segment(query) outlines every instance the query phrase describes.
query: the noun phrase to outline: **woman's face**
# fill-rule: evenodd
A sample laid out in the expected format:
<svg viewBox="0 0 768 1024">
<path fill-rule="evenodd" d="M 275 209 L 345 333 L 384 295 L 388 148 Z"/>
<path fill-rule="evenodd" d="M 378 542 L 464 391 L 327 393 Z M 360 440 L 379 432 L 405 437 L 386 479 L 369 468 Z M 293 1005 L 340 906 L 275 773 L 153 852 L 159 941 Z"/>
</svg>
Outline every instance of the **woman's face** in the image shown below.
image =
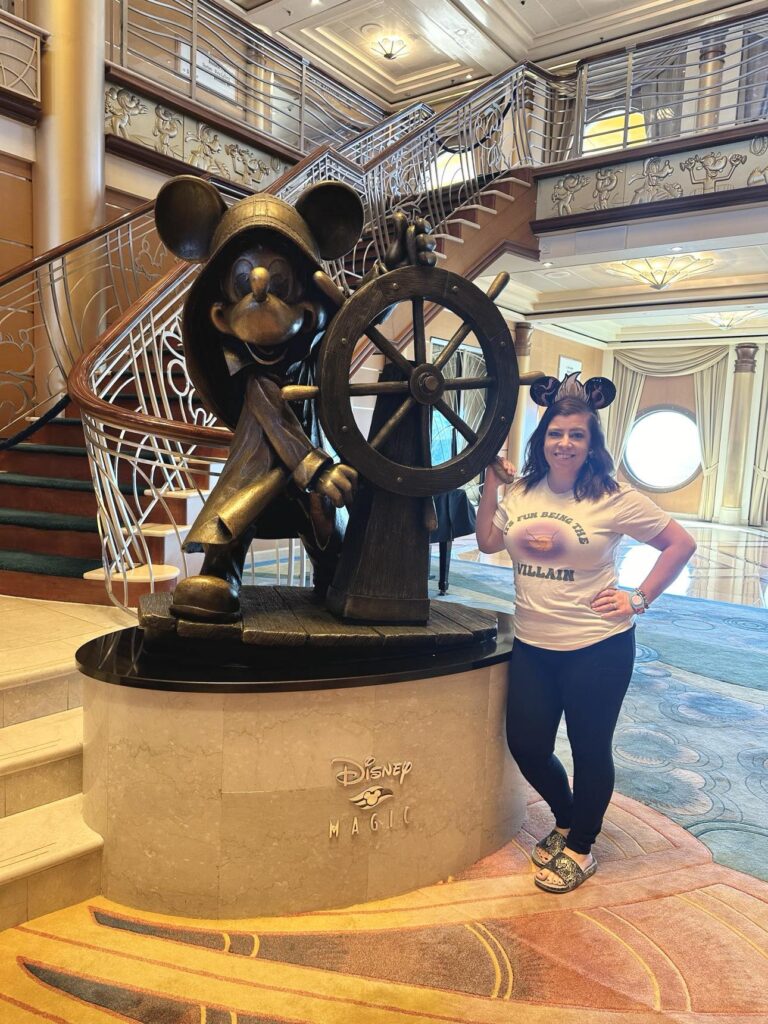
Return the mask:
<svg viewBox="0 0 768 1024">
<path fill-rule="evenodd" d="M 556 415 L 551 421 L 547 429 L 544 441 L 544 456 L 550 469 L 559 475 L 567 475 L 575 479 L 587 459 L 590 446 L 590 438 L 589 413 L 576 413 L 569 415 Z"/>
</svg>

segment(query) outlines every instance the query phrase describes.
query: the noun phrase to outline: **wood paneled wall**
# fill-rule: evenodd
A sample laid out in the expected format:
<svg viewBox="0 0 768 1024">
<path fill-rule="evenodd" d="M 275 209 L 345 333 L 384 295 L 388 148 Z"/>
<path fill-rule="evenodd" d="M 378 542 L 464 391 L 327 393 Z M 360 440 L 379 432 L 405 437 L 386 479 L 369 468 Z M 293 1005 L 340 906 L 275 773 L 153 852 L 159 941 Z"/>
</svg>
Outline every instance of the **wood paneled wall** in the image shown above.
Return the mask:
<svg viewBox="0 0 768 1024">
<path fill-rule="evenodd" d="M 11 156 L 0 154 L 0 198 L 3 213 L 0 219 L 0 275 L 27 261 L 33 256 L 32 243 L 32 199 L 31 166 L 28 162 Z"/>
</svg>

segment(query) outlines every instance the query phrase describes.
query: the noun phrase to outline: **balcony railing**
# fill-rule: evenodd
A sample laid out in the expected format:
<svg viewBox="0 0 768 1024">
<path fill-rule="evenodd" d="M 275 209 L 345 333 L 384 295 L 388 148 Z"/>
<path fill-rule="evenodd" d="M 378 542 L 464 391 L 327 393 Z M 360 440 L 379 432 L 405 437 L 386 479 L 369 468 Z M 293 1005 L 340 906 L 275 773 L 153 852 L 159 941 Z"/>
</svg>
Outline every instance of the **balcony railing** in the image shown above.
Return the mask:
<svg viewBox="0 0 768 1024">
<path fill-rule="evenodd" d="M 341 145 L 381 122 L 386 112 L 378 105 L 357 94 L 254 27 L 219 7 L 213 0 L 107 0 L 107 60 L 184 99 L 196 101 L 243 126 L 279 142 L 302 154 L 326 144 Z"/>
<path fill-rule="evenodd" d="M 705 133 L 765 122 L 768 117 L 768 12 L 620 52 L 583 63 L 578 71 L 577 107 L 570 156 L 633 149 L 644 145 L 699 136 Z"/>
<path fill-rule="evenodd" d="M 4 10 L 0 10 L 0 87 L 7 90 L 25 100 L 39 103 L 41 96 L 40 76 L 41 46 L 44 35 L 39 29 Z"/>
<path fill-rule="evenodd" d="M 195 100 L 303 154 L 325 144 L 341 150 L 354 162 L 365 164 L 420 124 L 428 123 L 433 111 L 425 104 L 417 104 L 384 121 L 384 109 L 360 96 L 244 21 L 218 7 L 214 0 L 107 0 L 108 60 L 183 98 Z M 555 77 L 528 63 L 524 108 L 532 143 L 530 152 L 519 156 L 530 164 L 576 158 L 593 153 L 623 151 L 645 145 L 763 121 L 768 115 L 768 12 L 582 62 L 575 74 Z M 482 88 L 475 94 L 475 123 L 482 134 L 484 118 L 491 126 L 504 109 Z"/>
</svg>

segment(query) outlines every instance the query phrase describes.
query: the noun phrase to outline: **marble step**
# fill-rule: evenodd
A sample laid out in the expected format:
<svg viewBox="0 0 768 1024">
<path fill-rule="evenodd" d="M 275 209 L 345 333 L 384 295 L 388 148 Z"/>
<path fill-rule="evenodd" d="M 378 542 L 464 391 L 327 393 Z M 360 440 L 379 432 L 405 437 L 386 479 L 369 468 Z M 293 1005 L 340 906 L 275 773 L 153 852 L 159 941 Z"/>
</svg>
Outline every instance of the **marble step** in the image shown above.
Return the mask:
<svg viewBox="0 0 768 1024">
<path fill-rule="evenodd" d="M 0 732 L 0 818 L 15 815 L 39 806 L 77 794 L 82 791 L 82 708 L 76 708 L 4 728 Z"/>
<path fill-rule="evenodd" d="M 0 929 L 8 928 L 97 895 L 101 888 L 101 862 L 103 839 L 86 826 L 82 818 L 82 798 L 80 794 L 20 813 L 0 820 Z"/>
<path fill-rule="evenodd" d="M 74 651 L 86 638 L 78 638 L 71 643 L 71 651 L 48 664 L 35 665 L 35 655 L 41 660 L 40 654 L 34 651 L 24 652 L 23 664 L 18 664 L 21 659 L 15 658 L 6 673 L 0 667 L 0 726 L 6 728 L 76 708 L 80 708 L 82 704 L 82 677 L 74 664 Z"/>
</svg>

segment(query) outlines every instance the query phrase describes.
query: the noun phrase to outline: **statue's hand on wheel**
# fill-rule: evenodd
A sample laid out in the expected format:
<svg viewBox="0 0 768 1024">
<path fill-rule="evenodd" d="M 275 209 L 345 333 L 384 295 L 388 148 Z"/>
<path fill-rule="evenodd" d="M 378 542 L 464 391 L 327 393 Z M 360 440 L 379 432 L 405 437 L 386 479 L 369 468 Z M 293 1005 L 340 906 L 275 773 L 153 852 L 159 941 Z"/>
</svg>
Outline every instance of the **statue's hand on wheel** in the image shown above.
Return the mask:
<svg viewBox="0 0 768 1024">
<path fill-rule="evenodd" d="M 355 496 L 358 476 L 357 471 L 347 465 L 340 463 L 321 473 L 314 486 L 314 490 L 329 499 L 335 507 L 340 508 L 344 505 L 350 506 Z"/>
<path fill-rule="evenodd" d="M 432 229 L 424 218 L 416 218 L 411 224 L 404 212 L 398 211 L 393 216 L 394 227 L 393 238 L 384 256 L 384 263 L 388 271 L 407 266 L 434 266 L 436 262 L 435 241 L 431 234 Z"/>
</svg>

